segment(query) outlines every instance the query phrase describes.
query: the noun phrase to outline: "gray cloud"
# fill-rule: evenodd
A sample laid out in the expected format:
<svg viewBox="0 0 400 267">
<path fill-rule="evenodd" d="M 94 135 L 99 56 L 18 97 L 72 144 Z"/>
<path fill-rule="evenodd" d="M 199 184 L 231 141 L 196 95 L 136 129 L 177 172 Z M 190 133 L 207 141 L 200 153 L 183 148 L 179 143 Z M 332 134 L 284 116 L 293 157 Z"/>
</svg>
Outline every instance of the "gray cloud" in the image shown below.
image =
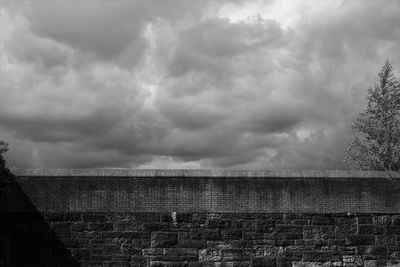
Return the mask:
<svg viewBox="0 0 400 267">
<path fill-rule="evenodd" d="M 212 19 L 195 25 L 182 32 L 180 36 L 181 39 L 171 61 L 167 66 L 169 73 L 174 76 L 182 75 L 194 69 L 212 73 L 216 71 L 219 76 L 225 72 L 232 73 L 235 69 L 235 64 L 231 64 L 234 60 L 247 53 L 252 53 L 265 47 L 272 48 L 278 47 L 284 44 L 287 38 L 277 22 L 260 20 L 258 24 L 251 25 L 244 23 L 240 23 L 232 24 L 225 19 Z M 236 66 L 241 68 L 242 66 Z"/>
<path fill-rule="evenodd" d="M 134 48 L 134 53 L 130 54 L 139 57 L 144 51 L 145 47 L 145 43 L 141 34 L 145 26 L 145 22 L 144 18 L 147 12 L 143 12 L 143 8 L 139 2 L 133 1 L 102 1 L 97 4 L 93 1 L 60 1 L 56 3 L 52 3 L 48 1 L 39 1 L 32 5 L 28 18 L 31 24 L 32 31 L 40 36 L 52 39 L 88 53 L 94 53 L 97 57 L 107 59 L 113 60 L 129 46 Z"/>
<path fill-rule="evenodd" d="M 373 82 L 380 67 L 386 58 L 394 59 L 395 67 L 399 71 L 400 5 L 397 1 L 370 1 L 292 2 L 296 7 L 289 11 L 282 1 L 252 1 L 258 8 L 253 12 L 246 1 L 141 1 L 35 1 L 7 2 L 3 8 L 5 24 L 1 49 L 3 55 L 1 59 L 0 138 L 11 142 L 11 149 L 7 156 L 9 165 L 23 167 L 157 167 L 191 168 L 322 169 L 348 168 L 342 162 L 346 139 L 350 136 L 346 124 L 354 119 L 363 108 L 365 91 Z M 250 19 L 240 15 L 250 13 Z"/>
</svg>

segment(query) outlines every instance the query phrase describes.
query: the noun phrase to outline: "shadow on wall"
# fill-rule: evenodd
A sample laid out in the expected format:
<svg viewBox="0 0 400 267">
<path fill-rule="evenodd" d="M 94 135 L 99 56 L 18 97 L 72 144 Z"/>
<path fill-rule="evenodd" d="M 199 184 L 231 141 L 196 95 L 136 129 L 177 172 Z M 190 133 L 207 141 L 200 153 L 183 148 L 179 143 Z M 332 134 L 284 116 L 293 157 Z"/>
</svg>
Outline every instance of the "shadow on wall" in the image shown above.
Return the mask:
<svg viewBox="0 0 400 267">
<path fill-rule="evenodd" d="M 11 175 L 10 180 L 5 177 L 0 177 L 0 267 L 37 266 L 60 266 L 79 266 L 73 258 L 71 253 L 63 244 L 40 213 L 34 206 Z"/>
</svg>

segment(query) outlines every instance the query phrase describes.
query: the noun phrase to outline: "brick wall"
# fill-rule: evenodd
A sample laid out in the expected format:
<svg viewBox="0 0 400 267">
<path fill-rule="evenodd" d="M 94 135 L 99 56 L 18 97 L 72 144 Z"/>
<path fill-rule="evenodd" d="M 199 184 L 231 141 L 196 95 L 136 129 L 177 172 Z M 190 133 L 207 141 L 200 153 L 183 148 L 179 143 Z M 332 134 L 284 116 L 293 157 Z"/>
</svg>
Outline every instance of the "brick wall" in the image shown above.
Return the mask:
<svg viewBox="0 0 400 267">
<path fill-rule="evenodd" d="M 384 266 L 400 264 L 400 205 L 398 177 L 389 177 L 382 173 L 338 172 L 311 172 L 162 171 L 108 170 L 14 170 L 20 191 L 16 190 L 8 197 L 8 210 L 0 214 L 0 227 L 3 240 L 0 244 L 1 267 L 6 266 L 277 266 L 281 267 L 358 266 Z"/>
</svg>

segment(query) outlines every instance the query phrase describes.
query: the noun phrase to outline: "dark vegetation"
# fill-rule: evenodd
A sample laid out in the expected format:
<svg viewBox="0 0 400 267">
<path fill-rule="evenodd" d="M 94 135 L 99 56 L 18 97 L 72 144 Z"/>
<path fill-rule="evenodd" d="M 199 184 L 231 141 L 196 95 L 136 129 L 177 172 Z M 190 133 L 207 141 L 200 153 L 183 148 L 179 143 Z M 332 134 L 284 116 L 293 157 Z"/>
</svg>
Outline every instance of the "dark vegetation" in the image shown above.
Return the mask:
<svg viewBox="0 0 400 267">
<path fill-rule="evenodd" d="M 374 85 L 368 89 L 366 98 L 367 102 L 367 107 L 359 116 L 354 123 L 350 124 L 351 128 L 355 130 L 356 133 L 348 144 L 345 160 L 356 169 L 369 171 L 400 171 L 400 82 L 394 77 L 392 64 L 387 60 L 378 75 L 377 80 Z"/>
<path fill-rule="evenodd" d="M 57 235 L 50 226 L 49 222 L 45 220 L 40 212 L 39 212 L 20 187 L 11 171 L 6 166 L 6 162 L 3 155 L 8 151 L 8 144 L 4 141 L 0 141 L 0 267 L 8 267 L 43 266 L 45 267 L 78 266 L 73 257 L 70 250 L 66 248 Z"/>
</svg>

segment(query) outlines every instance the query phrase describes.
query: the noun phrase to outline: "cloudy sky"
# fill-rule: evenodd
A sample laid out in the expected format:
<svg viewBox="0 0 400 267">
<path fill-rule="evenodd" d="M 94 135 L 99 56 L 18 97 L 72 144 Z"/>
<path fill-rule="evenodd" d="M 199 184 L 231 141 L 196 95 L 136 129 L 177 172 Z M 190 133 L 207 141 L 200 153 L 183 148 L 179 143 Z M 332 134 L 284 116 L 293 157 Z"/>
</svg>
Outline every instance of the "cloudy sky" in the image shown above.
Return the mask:
<svg viewBox="0 0 400 267">
<path fill-rule="evenodd" d="M 357 0 L 343 1 L 296 1 L 148 0 L 144 1 L 112 0 L 64 0 L 34 1 L 2 0 L 1 5 L 0 138 L 10 143 L 10 150 L 6 156 L 9 166 L 44 168 L 82 168 L 105 167 L 158 168 L 305 169 L 346 169 L 343 159 L 346 141 L 352 135 L 347 126 L 365 106 L 365 92 L 372 85 L 386 59 L 391 59 L 396 70 L 400 70 L 400 1 Z"/>
</svg>

